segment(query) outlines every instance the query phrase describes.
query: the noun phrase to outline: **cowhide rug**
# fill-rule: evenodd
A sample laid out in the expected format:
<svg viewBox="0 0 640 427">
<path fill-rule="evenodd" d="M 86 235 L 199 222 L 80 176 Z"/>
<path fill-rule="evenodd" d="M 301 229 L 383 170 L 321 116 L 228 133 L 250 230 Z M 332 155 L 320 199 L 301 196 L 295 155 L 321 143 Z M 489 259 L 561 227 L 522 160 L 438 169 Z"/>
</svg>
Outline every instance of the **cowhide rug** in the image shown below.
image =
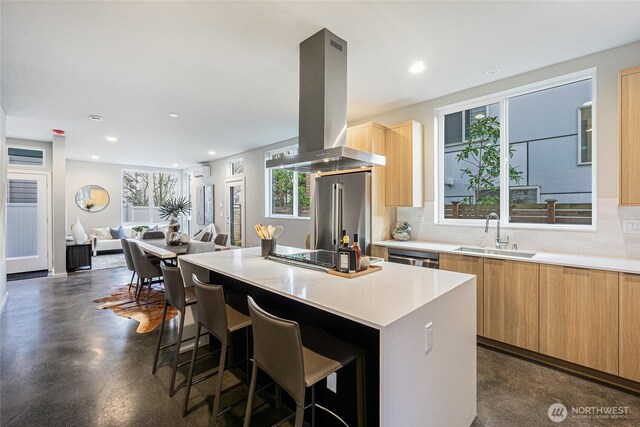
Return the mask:
<svg viewBox="0 0 640 427">
<path fill-rule="evenodd" d="M 128 285 L 115 288 L 110 295 L 93 301 L 95 303 L 100 303 L 97 309 L 109 309 L 119 316 L 132 319 L 138 321 L 139 325 L 135 332 L 140 333 L 147 333 L 153 331 L 161 324 L 164 301 L 164 293 L 162 290 L 152 289 L 148 308 L 146 305 L 146 286 L 141 296 L 139 302 L 135 302 L 135 286 L 128 290 Z M 167 311 L 166 320 L 169 320 L 177 316 L 179 312 L 170 305 Z"/>
</svg>

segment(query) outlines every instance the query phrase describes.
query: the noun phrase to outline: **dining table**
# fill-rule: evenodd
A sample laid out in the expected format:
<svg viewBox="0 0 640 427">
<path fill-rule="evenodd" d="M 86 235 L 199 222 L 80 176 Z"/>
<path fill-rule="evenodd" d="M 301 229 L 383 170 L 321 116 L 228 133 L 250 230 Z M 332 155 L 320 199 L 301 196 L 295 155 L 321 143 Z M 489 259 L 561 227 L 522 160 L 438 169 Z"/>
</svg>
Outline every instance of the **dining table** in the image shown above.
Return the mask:
<svg viewBox="0 0 640 427">
<path fill-rule="evenodd" d="M 182 255 L 187 253 L 190 245 L 194 245 L 203 244 L 208 242 L 192 241 L 186 244 L 174 245 L 168 245 L 165 239 L 148 239 L 146 240 L 134 238 L 136 239 L 128 239 L 134 242 L 146 253 L 154 256 L 162 260 L 173 260 Z M 215 250 L 216 251 L 230 250 L 230 246 L 224 246 L 216 245 Z"/>
</svg>

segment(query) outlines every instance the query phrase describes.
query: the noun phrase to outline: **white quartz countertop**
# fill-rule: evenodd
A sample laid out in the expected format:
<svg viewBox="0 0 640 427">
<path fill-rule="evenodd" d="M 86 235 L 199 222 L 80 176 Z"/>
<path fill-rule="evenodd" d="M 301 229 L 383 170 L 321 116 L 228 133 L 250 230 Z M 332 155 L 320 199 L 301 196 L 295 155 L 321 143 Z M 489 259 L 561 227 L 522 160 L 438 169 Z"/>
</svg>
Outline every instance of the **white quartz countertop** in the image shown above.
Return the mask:
<svg viewBox="0 0 640 427">
<path fill-rule="evenodd" d="M 375 242 L 372 245 L 400 249 L 431 252 L 446 253 L 502 259 L 548 264 L 613 271 L 636 274 L 640 274 L 640 260 L 622 258 L 618 258 L 556 253 L 536 252 L 536 255 L 531 258 L 526 258 L 488 254 L 462 252 L 455 249 L 462 247 L 473 247 L 468 245 L 432 242 L 424 241 L 403 241 L 388 240 Z M 524 252 L 533 252 L 531 251 L 521 251 Z"/>
<path fill-rule="evenodd" d="M 244 249 L 187 255 L 180 257 L 180 262 L 188 262 L 242 281 L 258 287 L 380 330 L 469 280 L 475 280 L 475 276 L 430 269 L 417 269 L 413 267 L 394 263 L 381 262 L 382 270 L 350 280 L 323 272 L 286 264 L 262 258 L 258 247 Z M 304 250 L 279 246 L 277 252 L 303 252 Z"/>
</svg>

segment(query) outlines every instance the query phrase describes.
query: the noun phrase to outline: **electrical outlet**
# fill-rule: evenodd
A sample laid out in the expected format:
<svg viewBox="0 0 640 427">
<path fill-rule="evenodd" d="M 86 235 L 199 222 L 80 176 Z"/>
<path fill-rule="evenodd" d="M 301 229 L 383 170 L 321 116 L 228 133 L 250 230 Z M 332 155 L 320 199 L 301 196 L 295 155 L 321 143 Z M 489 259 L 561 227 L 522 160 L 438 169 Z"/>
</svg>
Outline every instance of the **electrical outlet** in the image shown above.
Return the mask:
<svg viewBox="0 0 640 427">
<path fill-rule="evenodd" d="M 624 233 L 627 234 L 640 234 L 640 220 L 624 220 L 623 223 Z"/>
<path fill-rule="evenodd" d="M 327 377 L 327 388 L 332 391 L 332 392 L 337 393 L 337 373 L 334 372 Z"/>
<path fill-rule="evenodd" d="M 433 322 L 431 322 L 426 325 L 425 326 L 425 353 L 428 353 L 432 350 L 433 346 Z"/>
</svg>

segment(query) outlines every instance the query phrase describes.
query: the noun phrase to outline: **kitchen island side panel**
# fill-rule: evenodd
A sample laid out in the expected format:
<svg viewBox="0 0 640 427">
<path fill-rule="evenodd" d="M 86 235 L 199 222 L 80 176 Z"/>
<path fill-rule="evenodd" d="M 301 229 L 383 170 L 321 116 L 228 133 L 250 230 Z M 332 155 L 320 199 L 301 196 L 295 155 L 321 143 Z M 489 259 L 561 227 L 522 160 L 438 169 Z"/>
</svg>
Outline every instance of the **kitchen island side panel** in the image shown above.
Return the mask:
<svg viewBox="0 0 640 427">
<path fill-rule="evenodd" d="M 436 426 L 469 426 L 474 420 L 477 410 L 476 365 L 476 290 L 475 277 L 381 330 L 380 352 L 381 403 L 380 426 Z M 425 328 L 431 322 L 433 327 L 433 346 L 429 352 L 425 352 L 426 333 Z"/>
</svg>

